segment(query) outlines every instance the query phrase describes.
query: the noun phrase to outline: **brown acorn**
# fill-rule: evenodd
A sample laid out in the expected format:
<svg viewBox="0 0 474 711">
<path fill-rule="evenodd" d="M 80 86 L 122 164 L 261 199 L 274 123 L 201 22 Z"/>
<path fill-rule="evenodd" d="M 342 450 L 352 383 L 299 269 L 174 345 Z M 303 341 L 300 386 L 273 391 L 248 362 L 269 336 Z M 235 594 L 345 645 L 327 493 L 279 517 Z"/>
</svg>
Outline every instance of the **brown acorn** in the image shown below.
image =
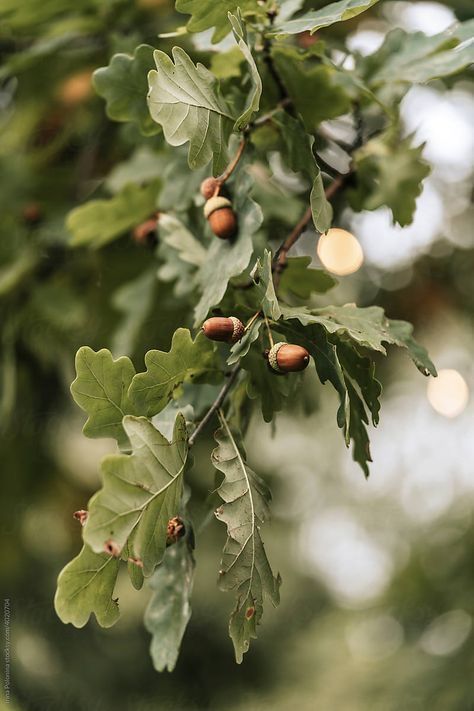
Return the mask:
<svg viewBox="0 0 474 711">
<path fill-rule="evenodd" d="M 157 241 L 156 231 L 158 220 L 158 216 L 149 219 L 135 227 L 133 231 L 133 238 L 136 243 L 142 246 L 147 246 L 152 247 L 156 245 Z"/>
<path fill-rule="evenodd" d="M 222 239 L 229 239 L 235 234 L 237 227 L 237 220 L 231 204 L 230 200 L 221 196 L 210 197 L 205 204 L 204 209 L 204 216 L 208 219 L 212 232 L 218 237 Z"/>
<path fill-rule="evenodd" d="M 308 365 L 310 357 L 308 351 L 303 347 L 293 344 L 288 344 L 284 342 L 279 342 L 272 347 L 268 354 L 268 362 L 270 366 L 275 372 L 279 373 L 296 372 L 304 370 Z"/>
<path fill-rule="evenodd" d="M 230 317 L 212 317 L 206 320 L 203 325 L 202 328 L 204 335 L 211 340 L 228 342 L 233 344 L 242 338 L 245 330 L 243 323 L 237 318 L 232 316 Z"/>
<path fill-rule="evenodd" d="M 220 186 L 219 182 L 216 178 L 212 177 L 208 177 L 201 182 L 200 191 L 203 197 L 207 200 L 214 196 L 214 195 Z"/>
</svg>

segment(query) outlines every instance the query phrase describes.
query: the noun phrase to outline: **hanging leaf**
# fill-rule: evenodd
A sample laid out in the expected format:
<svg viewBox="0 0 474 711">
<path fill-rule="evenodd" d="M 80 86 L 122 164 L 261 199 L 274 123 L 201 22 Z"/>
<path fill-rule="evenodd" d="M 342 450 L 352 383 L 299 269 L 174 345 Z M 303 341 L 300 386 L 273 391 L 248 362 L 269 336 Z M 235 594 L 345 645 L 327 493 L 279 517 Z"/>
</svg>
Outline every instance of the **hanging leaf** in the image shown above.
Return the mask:
<svg viewBox="0 0 474 711">
<path fill-rule="evenodd" d="M 331 225 L 333 212 L 331 204 L 326 198 L 324 186 L 320 170 L 313 153 L 314 138 L 306 133 L 303 126 L 299 120 L 282 111 L 277 113 L 272 120 L 279 128 L 282 142 L 282 154 L 289 167 L 294 171 L 302 171 L 312 180 L 312 187 L 310 198 L 313 222 L 317 230 L 321 233 L 327 232 Z"/>
<path fill-rule="evenodd" d="M 258 0 L 217 0 L 176 0 L 176 10 L 181 13 L 192 15 L 186 26 L 187 32 L 201 32 L 210 28 L 215 28 L 212 37 L 212 43 L 218 43 L 231 31 L 231 27 L 228 17 L 228 13 L 235 13 L 239 7 L 245 17 L 247 14 L 265 17 L 265 8 L 260 6 Z"/>
<path fill-rule="evenodd" d="M 265 422 L 270 422 L 273 420 L 275 413 L 281 411 L 287 401 L 291 391 L 299 381 L 297 375 L 291 378 L 275 376 L 264 357 L 262 352 L 255 349 L 249 351 L 247 355 L 242 359 L 242 366 L 247 372 L 247 394 L 250 399 L 260 399 L 262 415 Z"/>
<path fill-rule="evenodd" d="M 71 211 L 68 216 L 66 226 L 72 236 L 70 246 L 90 246 L 94 248 L 102 247 L 139 224 L 154 212 L 160 181 L 155 181 L 145 186 L 133 184 L 128 184 L 112 198 L 108 199 L 91 200 Z"/>
<path fill-rule="evenodd" d="M 77 376 L 71 386 L 71 393 L 76 403 L 89 415 L 83 429 L 83 434 L 90 438 L 109 437 L 115 438 L 121 448 L 126 448 L 129 443 L 122 424 L 123 417 L 128 414 L 137 414 L 127 393 L 135 373 L 134 367 L 129 358 L 124 356 L 114 360 L 112 354 L 106 348 L 96 352 L 87 346 L 82 346 L 77 353 L 75 362 Z"/>
<path fill-rule="evenodd" d="M 271 495 L 265 483 L 246 464 L 241 446 L 231 432 L 227 422 L 221 414 L 221 427 L 214 436 L 219 446 L 212 452 L 212 461 L 217 470 L 221 471 L 225 477 L 217 492 L 224 503 L 216 512 L 216 517 L 227 525 L 228 538 L 224 548 L 219 581 L 221 589 L 225 591 L 233 591 L 237 596 L 237 603 L 230 619 L 229 632 L 233 642 L 237 662 L 242 663 L 244 653 L 249 650 L 250 638 L 256 638 L 256 629 L 262 617 L 264 597 L 268 597 L 275 607 L 279 604 L 279 588 L 281 580 L 279 575 L 274 577 L 268 561 L 260 535 L 260 527 L 268 517 Z"/>
<path fill-rule="evenodd" d="M 418 369 L 426 376 L 431 375 L 435 377 L 437 376 L 436 368 L 424 347 L 417 343 L 413 337 L 413 326 L 409 322 L 398 320 L 389 320 L 389 328 L 392 335 L 396 340 L 397 345 L 407 348 L 410 357 Z"/>
<path fill-rule="evenodd" d="M 337 284 L 336 279 L 323 269 L 309 268 L 312 261 L 311 257 L 301 256 L 303 257 L 291 257 L 287 259 L 287 265 L 282 274 L 280 282 L 280 292 L 283 293 L 289 292 L 302 299 L 308 299 L 314 293 L 320 294 L 325 293 Z"/>
<path fill-rule="evenodd" d="M 154 57 L 157 69 L 149 72 L 148 79 L 149 85 L 148 104 L 152 119 L 161 125 L 166 139 L 170 145 L 179 146 L 189 141 L 188 161 L 191 168 L 195 169 L 207 165 L 212 158 L 214 175 L 222 172 L 228 160 L 227 146 L 234 119 L 227 104 L 220 94 L 217 79 L 200 63 L 195 65 L 185 51 L 178 47 L 172 49 L 173 62 L 165 52 L 155 50 Z"/>
<path fill-rule="evenodd" d="M 123 425 L 132 445 L 132 455 L 121 454 L 108 456 L 102 462 L 103 487 L 89 501 L 89 514 L 83 532 L 84 541 L 97 553 L 107 549 L 119 557 L 124 547 L 128 545 L 128 554 L 140 562 L 145 576 L 150 576 L 155 567 L 162 559 L 166 546 L 167 527 L 169 520 L 178 514 L 181 502 L 183 486 L 183 473 L 187 457 L 187 432 L 183 415 L 177 414 L 172 441 L 168 441 L 146 418 L 125 416 Z"/>
<path fill-rule="evenodd" d="M 193 585 L 195 562 L 190 544 L 187 538 L 169 546 L 162 562 L 157 568 L 149 580 L 149 585 L 153 592 L 145 612 L 144 621 L 145 627 L 152 636 L 150 651 L 153 663 L 155 669 L 160 672 L 166 669 L 170 672 L 174 670 L 185 631 L 191 615 L 190 601 Z"/>
<path fill-rule="evenodd" d="M 206 260 L 199 273 L 198 280 L 203 293 L 195 309 L 195 326 L 200 325 L 205 318 L 210 308 L 220 303 L 226 291 L 230 279 L 241 274 L 249 264 L 253 251 L 252 235 L 257 231 L 263 220 L 261 208 L 248 196 L 252 182 L 250 176 L 237 172 L 238 180 L 234 183 L 235 187 L 233 199 L 234 210 L 238 217 L 238 233 L 232 240 L 223 240 L 213 237 L 211 245 L 208 250 Z"/>
<path fill-rule="evenodd" d="M 262 82 L 254 59 L 248 43 L 246 30 L 242 20 L 240 9 L 238 9 L 236 16 L 229 13 L 228 17 L 231 24 L 234 37 L 247 62 L 249 70 L 252 87 L 245 111 L 237 118 L 234 127 L 234 131 L 240 131 L 247 127 L 253 116 L 259 109 L 262 90 Z"/>
<path fill-rule="evenodd" d="M 356 187 L 348 191 L 348 198 L 353 209 L 358 210 L 374 210 L 386 205 L 391 209 L 394 221 L 403 226 L 410 224 L 413 219 L 416 207 L 416 198 L 421 194 L 423 181 L 430 172 L 430 167 L 422 158 L 424 146 L 411 147 L 412 136 L 402 140 L 395 126 L 384 133 L 368 142 L 353 154 L 356 178 Z"/>
<path fill-rule="evenodd" d="M 279 35 L 298 34 L 302 32 L 309 32 L 313 34 L 320 29 L 341 21 L 349 20 L 373 6 L 379 0 L 340 0 L 324 7 L 319 10 L 309 12 L 303 15 L 298 18 L 289 20 L 279 25 L 274 26 L 273 34 Z"/>
<path fill-rule="evenodd" d="M 137 411 L 150 417 L 161 411 L 171 399 L 178 398 L 182 390 L 183 382 L 213 382 L 219 373 L 220 362 L 213 343 L 200 333 L 193 342 L 189 330 L 181 328 L 174 332 L 170 352 L 155 350 L 148 351 L 145 357 L 146 372 L 135 375 L 131 383 L 128 394 Z"/>
<path fill-rule="evenodd" d="M 76 627 L 81 628 L 86 624 L 93 612 L 100 626 L 105 627 L 110 627 L 117 621 L 119 614 L 118 600 L 112 598 L 119 568 L 119 560 L 105 553 L 95 553 L 86 544 L 81 551 L 59 574 L 54 603 L 56 613 L 64 623 L 71 623 Z"/>
<path fill-rule="evenodd" d="M 258 339 L 261 327 L 263 322 L 261 318 L 257 318 L 239 341 L 232 346 L 230 355 L 227 361 L 228 365 L 233 365 L 248 353 L 253 343 Z"/>
<path fill-rule="evenodd" d="M 148 110 L 147 101 L 148 86 L 146 77 L 149 70 L 153 69 L 153 47 L 143 44 L 138 46 L 132 56 L 121 53 L 113 56 L 108 66 L 97 69 L 94 73 L 93 78 L 94 86 L 98 94 L 106 100 L 106 110 L 108 117 L 116 121 L 137 123 L 143 135 L 149 136 L 158 132 L 159 128 L 152 119 Z"/>
</svg>

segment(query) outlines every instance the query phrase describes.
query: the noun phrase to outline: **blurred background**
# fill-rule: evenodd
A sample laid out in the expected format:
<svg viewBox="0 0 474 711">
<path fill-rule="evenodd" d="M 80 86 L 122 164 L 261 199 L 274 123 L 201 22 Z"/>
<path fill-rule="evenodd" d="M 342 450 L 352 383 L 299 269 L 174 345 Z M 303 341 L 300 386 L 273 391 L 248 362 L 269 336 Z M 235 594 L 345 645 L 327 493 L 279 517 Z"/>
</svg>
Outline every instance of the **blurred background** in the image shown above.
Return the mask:
<svg viewBox="0 0 474 711">
<path fill-rule="evenodd" d="M 281 607 L 267 610 L 258 638 L 240 667 L 235 665 L 226 623 L 232 601 L 214 585 L 225 533 L 215 521 L 199 535 L 192 617 L 174 674 L 154 672 L 148 654 L 149 638 L 141 623 L 149 591 L 136 592 L 119 579 L 121 618 L 114 628 L 102 631 L 93 620 L 81 631 L 62 624 L 52 610 L 57 572 L 80 548 L 80 532 L 70 513 L 83 507 L 99 485 L 98 463 L 113 443 L 86 439 L 80 434 L 84 418 L 68 397 L 76 350 L 82 343 L 132 354 L 138 367 L 148 347 L 166 347 L 176 326 L 188 321 L 186 302 L 175 298 L 171 286 L 160 282 L 144 304 L 139 285 L 147 278 L 150 255 L 127 236 L 99 251 L 68 250 L 64 222 L 67 212 L 94 191 L 100 179 L 145 141 L 131 125 L 110 122 L 91 86 L 91 72 L 118 51 L 131 51 L 142 40 L 166 49 L 172 44 L 155 37 L 184 23 L 165 0 L 100 2 L 85 0 L 66 12 L 64 1 L 0 0 L 0 48 L 4 61 L 0 74 L 0 287 L 1 339 L 0 460 L 2 464 L 1 585 L 11 618 L 11 701 L 0 706 L 14 711 L 211 710 L 392 711 L 467 711 L 474 708 L 474 475 L 473 328 L 474 218 L 471 202 L 474 147 L 474 94 L 465 77 L 411 89 L 402 101 L 405 134 L 414 133 L 433 169 L 419 198 L 414 223 L 403 229 L 392 226 L 388 209 L 339 215 L 339 226 L 351 230 L 362 247 L 364 258 L 338 267 L 347 273 L 326 298 L 333 303 L 381 304 L 389 316 L 414 322 L 417 339 L 427 347 L 441 376 L 428 384 L 401 352 L 378 364 L 383 387 L 381 426 L 371 432 L 373 463 L 367 482 L 351 458 L 335 425 L 336 397 L 308 374 L 307 403 L 317 403 L 316 413 L 308 417 L 303 403 L 277 418 L 275 429 L 255 417 L 247 438 L 250 465 L 269 480 L 273 493 L 273 517 L 265 535 L 270 559 L 283 578 Z M 376 50 L 393 26 L 431 35 L 474 15 L 470 0 L 448 2 L 385 2 L 350 26 L 349 49 L 364 56 Z M 215 486 L 208 439 L 198 443 L 191 484 L 199 501 Z M 304 237 L 295 253 L 315 253 L 314 234 Z M 40 47 L 28 53 L 33 35 L 43 37 Z M 318 260 L 337 271 L 320 249 Z M 326 126 L 327 130 L 343 130 L 344 121 Z M 199 38 L 203 52 L 209 35 Z M 112 174 L 120 184 L 120 168 Z"/>
</svg>

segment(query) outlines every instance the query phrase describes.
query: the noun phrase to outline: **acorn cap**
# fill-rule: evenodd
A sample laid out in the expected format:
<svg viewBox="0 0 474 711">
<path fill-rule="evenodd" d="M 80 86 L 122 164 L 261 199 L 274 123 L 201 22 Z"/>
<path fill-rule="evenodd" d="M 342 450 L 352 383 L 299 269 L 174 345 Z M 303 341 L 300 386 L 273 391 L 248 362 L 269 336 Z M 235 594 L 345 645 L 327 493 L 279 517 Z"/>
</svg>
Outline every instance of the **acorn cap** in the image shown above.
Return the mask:
<svg viewBox="0 0 474 711">
<path fill-rule="evenodd" d="M 268 353 L 268 363 L 272 369 L 279 373 L 283 372 L 278 365 L 277 358 L 278 352 L 282 346 L 287 344 L 284 342 L 279 342 L 274 344 Z"/>
<path fill-rule="evenodd" d="M 204 216 L 208 219 L 212 213 L 219 209 L 232 207 L 231 201 L 224 197 L 220 196 L 216 196 L 211 198 L 205 203 L 204 210 Z"/>
<path fill-rule="evenodd" d="M 229 319 L 233 322 L 234 328 L 233 333 L 231 339 L 231 343 L 235 343 L 241 339 L 244 334 L 245 330 L 244 324 L 236 317 L 230 315 Z"/>
</svg>

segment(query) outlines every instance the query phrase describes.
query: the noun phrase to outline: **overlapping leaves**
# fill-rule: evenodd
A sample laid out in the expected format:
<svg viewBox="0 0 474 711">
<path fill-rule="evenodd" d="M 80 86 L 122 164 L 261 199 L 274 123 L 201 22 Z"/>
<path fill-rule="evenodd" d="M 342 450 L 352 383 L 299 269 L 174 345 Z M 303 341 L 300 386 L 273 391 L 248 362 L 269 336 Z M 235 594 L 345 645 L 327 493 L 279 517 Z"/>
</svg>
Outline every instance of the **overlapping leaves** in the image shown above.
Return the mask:
<svg viewBox="0 0 474 711">
<path fill-rule="evenodd" d="M 319 10 L 308 12 L 297 18 L 288 20 L 281 24 L 275 26 L 274 33 L 279 35 L 296 34 L 303 32 L 309 32 L 312 34 L 322 28 L 327 27 L 335 23 L 351 19 L 373 6 L 379 0 L 338 0 L 338 2 L 331 3 Z"/>
<path fill-rule="evenodd" d="M 262 617 L 264 597 L 268 597 L 275 606 L 279 603 L 280 577 L 273 574 L 265 552 L 259 529 L 268 517 L 268 506 L 270 499 L 270 493 L 264 482 L 246 465 L 244 454 L 240 444 L 232 433 L 226 420 L 221 416 L 221 428 L 217 431 L 215 436 L 218 446 L 212 453 L 212 460 L 215 467 L 224 474 L 224 480 L 217 491 L 224 503 L 216 512 L 216 517 L 226 524 L 228 536 L 224 549 L 219 578 L 221 589 L 234 592 L 238 598 L 230 619 L 229 632 L 233 642 L 237 663 L 242 662 L 243 654 L 249 649 L 250 639 L 256 637 L 256 629 Z"/>
</svg>

